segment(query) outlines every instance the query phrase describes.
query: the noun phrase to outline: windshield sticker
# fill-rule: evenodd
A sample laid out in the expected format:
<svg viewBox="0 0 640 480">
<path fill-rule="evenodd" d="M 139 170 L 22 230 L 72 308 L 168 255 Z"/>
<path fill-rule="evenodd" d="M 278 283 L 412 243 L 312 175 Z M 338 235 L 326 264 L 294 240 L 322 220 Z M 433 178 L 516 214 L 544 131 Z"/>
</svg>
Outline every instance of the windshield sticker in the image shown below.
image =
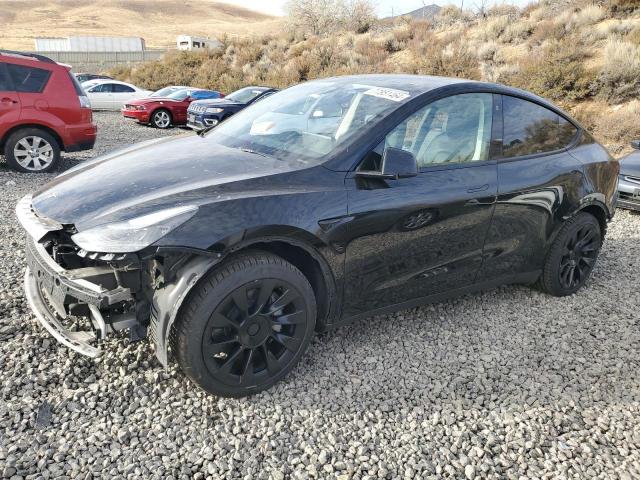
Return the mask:
<svg viewBox="0 0 640 480">
<path fill-rule="evenodd" d="M 392 88 L 374 87 L 364 92 L 364 94 L 370 95 L 389 100 L 397 102 L 400 102 L 410 97 L 410 93 L 405 91 L 393 89 Z"/>
</svg>

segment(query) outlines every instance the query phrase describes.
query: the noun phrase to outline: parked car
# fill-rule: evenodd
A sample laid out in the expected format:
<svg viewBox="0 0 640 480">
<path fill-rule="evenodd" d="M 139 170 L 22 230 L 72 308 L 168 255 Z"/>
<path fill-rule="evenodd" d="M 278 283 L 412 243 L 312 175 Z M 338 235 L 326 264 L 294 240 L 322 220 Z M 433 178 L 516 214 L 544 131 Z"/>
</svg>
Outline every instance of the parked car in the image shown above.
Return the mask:
<svg viewBox="0 0 640 480">
<path fill-rule="evenodd" d="M 635 140 L 631 144 L 635 151 L 620 160 L 620 171 L 618 188 L 619 192 L 619 198 L 618 203 L 620 207 L 632 210 L 640 211 L 640 150 L 640 140 Z"/>
<path fill-rule="evenodd" d="M 213 127 L 249 105 L 278 91 L 279 90 L 267 87 L 246 87 L 229 94 L 225 98 L 216 100 L 200 100 L 191 104 L 188 113 L 188 118 L 187 125 L 191 128 L 198 131 L 209 127 Z"/>
<path fill-rule="evenodd" d="M 185 373 L 206 391 L 222 396 L 244 396 L 266 389 L 284 377 L 302 356 L 314 334 L 357 318 L 406 308 L 508 283 L 538 284 L 543 291 L 556 296 L 571 295 L 585 285 L 597 260 L 607 224 L 615 210 L 618 162 L 578 123 L 554 105 L 531 93 L 493 84 L 446 78 L 403 75 L 361 75 L 310 81 L 279 92 L 246 109 L 206 134 L 165 138 L 132 146 L 70 169 L 17 205 L 18 218 L 28 233 L 25 285 L 27 301 L 41 323 L 63 344 L 92 357 L 100 350 L 88 341 L 128 327 L 131 340 L 144 338 L 148 329 L 158 360 L 167 366 L 170 351 Z M 298 106 L 326 99 L 304 127 L 268 135 L 279 126 L 253 128 L 273 111 L 304 111 Z M 341 111 L 332 131 L 317 134 L 313 124 Z M 87 332 L 70 332 L 67 316 L 86 319 Z"/>
<path fill-rule="evenodd" d="M 66 66 L 61 65 L 42 55 L 0 50 L 0 149 L 10 167 L 21 172 L 48 172 L 56 168 L 60 160 L 61 150 L 69 152 L 92 149 L 96 138 L 97 128 L 93 120 L 89 101 L 79 84 Z"/>
<path fill-rule="evenodd" d="M 124 117 L 134 119 L 143 124 L 149 124 L 157 128 L 166 129 L 173 125 L 182 125 L 186 123 L 187 117 L 187 110 L 192 101 L 202 99 L 207 99 L 220 98 L 222 94 L 216 91 L 197 89 L 184 89 L 175 91 L 164 97 L 149 97 L 128 102 L 124 106 L 121 111 Z"/>
<path fill-rule="evenodd" d="M 128 83 L 114 80 L 102 80 L 95 83 L 83 84 L 88 97 L 94 110 L 120 110 L 125 103 L 138 99 L 148 97 L 152 92 Z"/>
<path fill-rule="evenodd" d="M 189 89 L 194 87 L 184 86 L 167 86 L 156 91 L 151 94 L 150 97 L 165 97 L 179 90 Z"/>
<path fill-rule="evenodd" d="M 96 74 L 88 73 L 76 73 L 74 75 L 78 82 L 82 84 L 84 82 L 92 80 L 110 80 L 113 78 L 112 77 L 105 75 Z"/>
</svg>

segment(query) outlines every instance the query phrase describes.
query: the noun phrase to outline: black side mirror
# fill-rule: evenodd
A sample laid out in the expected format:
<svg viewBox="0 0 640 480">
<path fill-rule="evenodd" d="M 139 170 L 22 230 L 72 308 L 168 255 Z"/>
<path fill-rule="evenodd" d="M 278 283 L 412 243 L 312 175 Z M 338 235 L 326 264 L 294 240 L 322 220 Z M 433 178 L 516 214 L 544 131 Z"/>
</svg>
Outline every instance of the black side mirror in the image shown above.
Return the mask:
<svg viewBox="0 0 640 480">
<path fill-rule="evenodd" d="M 630 142 L 630 144 L 633 149 L 640 150 L 640 140 L 634 140 Z"/>
<path fill-rule="evenodd" d="M 399 148 L 387 147 L 384 151 L 382 157 L 382 162 L 381 171 L 367 171 L 365 170 L 356 172 L 356 175 L 361 177 L 376 178 L 392 179 L 396 180 L 402 178 L 407 178 L 417 176 L 418 172 L 418 167 L 416 158 L 412 153 Z"/>
<path fill-rule="evenodd" d="M 417 161 L 413 153 L 398 148 L 388 147 L 383 152 L 381 174 L 387 178 L 392 178 L 396 179 L 412 177 L 418 175 L 418 168 Z"/>
</svg>

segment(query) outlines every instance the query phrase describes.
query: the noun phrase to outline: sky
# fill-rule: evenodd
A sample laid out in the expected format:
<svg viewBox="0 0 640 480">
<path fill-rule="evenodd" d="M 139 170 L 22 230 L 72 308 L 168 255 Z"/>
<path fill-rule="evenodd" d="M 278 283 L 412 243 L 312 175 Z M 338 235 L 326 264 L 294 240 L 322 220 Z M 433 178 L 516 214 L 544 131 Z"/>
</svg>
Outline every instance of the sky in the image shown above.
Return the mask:
<svg viewBox="0 0 640 480">
<path fill-rule="evenodd" d="M 287 0 L 220 0 L 225 2 L 241 6 L 253 10 L 273 15 L 284 15 L 284 6 Z M 382 17 L 390 16 L 393 6 L 394 14 L 405 13 L 420 8 L 423 4 L 421 0 L 373 0 L 373 4 L 377 5 L 378 15 Z M 425 0 L 424 4 L 429 5 L 434 3 L 440 5 L 453 4 L 460 5 L 461 1 L 464 1 L 464 8 L 472 8 L 478 3 L 478 0 Z M 531 0 L 489 0 L 485 3 L 488 5 L 508 3 L 523 6 L 531 2 Z"/>
</svg>

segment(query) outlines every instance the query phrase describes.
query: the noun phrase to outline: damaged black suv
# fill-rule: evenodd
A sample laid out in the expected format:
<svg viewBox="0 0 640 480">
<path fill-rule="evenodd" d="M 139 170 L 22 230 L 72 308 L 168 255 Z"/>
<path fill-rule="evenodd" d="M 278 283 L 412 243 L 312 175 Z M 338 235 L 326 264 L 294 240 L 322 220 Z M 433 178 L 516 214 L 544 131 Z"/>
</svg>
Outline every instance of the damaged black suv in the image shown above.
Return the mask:
<svg viewBox="0 0 640 480">
<path fill-rule="evenodd" d="M 132 339 L 150 338 L 163 366 L 173 357 L 191 379 L 207 391 L 223 396 L 242 396 L 261 391 L 284 377 L 301 358 L 314 333 L 359 317 L 409 307 L 506 283 L 535 283 L 550 295 L 570 295 L 583 286 L 591 273 L 615 207 L 618 164 L 579 124 L 549 102 L 529 93 L 497 85 L 433 77 L 368 75 L 317 80 L 286 89 L 244 110 L 210 132 L 141 143 L 74 167 L 19 203 L 16 214 L 27 233 L 26 297 L 37 318 L 58 341 L 85 355 L 98 356 L 101 341 L 114 332 L 127 329 Z"/>
</svg>

